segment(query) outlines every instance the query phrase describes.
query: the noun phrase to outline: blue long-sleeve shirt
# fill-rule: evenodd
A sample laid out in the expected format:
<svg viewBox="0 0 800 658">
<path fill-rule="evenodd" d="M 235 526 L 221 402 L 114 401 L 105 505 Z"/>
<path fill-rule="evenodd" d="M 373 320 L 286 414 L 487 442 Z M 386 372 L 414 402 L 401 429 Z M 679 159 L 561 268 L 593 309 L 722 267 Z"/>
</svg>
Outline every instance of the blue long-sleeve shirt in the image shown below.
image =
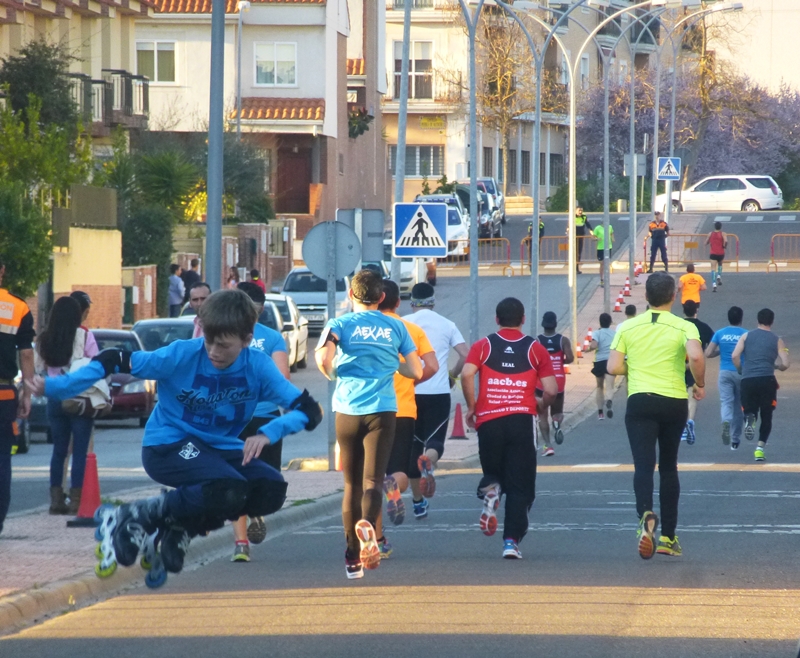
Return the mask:
<svg viewBox="0 0 800 658">
<path fill-rule="evenodd" d="M 243 349 L 236 361 L 223 371 L 215 368 L 208 358 L 202 338 L 175 342 L 154 352 L 137 351 L 131 355 L 131 374 L 142 379 L 156 380 L 158 384 L 158 402 L 146 425 L 142 446 L 163 445 L 180 441 L 189 436 L 194 436 L 221 450 L 242 450 L 242 441 L 238 437 L 252 417 L 259 402 L 268 400 L 286 409 L 302 392 L 286 379 L 267 355 L 254 349 Z M 71 374 L 46 379 L 45 392 L 47 396 L 63 400 L 78 395 L 106 375 L 101 363 L 93 362 Z M 295 410 L 259 429 L 274 443 L 287 434 L 301 430 L 309 420 L 303 412 Z"/>
</svg>

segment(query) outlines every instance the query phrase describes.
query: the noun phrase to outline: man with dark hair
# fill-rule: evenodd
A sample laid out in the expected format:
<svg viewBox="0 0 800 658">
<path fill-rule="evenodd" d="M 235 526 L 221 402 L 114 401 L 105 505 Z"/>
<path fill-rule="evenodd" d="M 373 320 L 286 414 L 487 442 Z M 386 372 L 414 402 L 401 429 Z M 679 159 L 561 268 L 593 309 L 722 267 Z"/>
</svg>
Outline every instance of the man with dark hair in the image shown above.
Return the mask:
<svg viewBox="0 0 800 658">
<path fill-rule="evenodd" d="M 400 292 L 396 282 L 384 278 L 383 283 L 384 299 L 378 304 L 378 310 L 388 317 L 396 319 L 403 323 L 410 336 L 423 363 L 423 373 L 421 379 L 413 380 L 395 372 L 394 379 L 394 388 L 397 401 L 397 408 L 394 439 L 383 484 L 387 515 L 394 525 L 402 524 L 405 516 L 405 506 L 402 499 L 402 493 L 408 489 L 410 478 L 420 479 L 421 475 L 417 465 L 417 456 L 413 449 L 416 441 L 414 429 L 417 412 L 415 396 L 415 385 L 429 379 L 438 371 L 439 365 L 433 348 L 424 331 L 418 326 L 401 318 L 396 312 L 400 304 Z M 383 535 L 381 519 L 379 517 L 376 529 L 382 558 L 391 554 L 392 548 Z"/>
<path fill-rule="evenodd" d="M 744 435 L 747 440 L 752 440 L 755 436 L 755 430 L 758 414 L 762 415 L 758 443 L 754 454 L 755 461 L 765 461 L 764 449 L 772 428 L 772 416 L 777 404 L 777 393 L 778 385 L 774 370 L 786 371 L 789 367 L 789 351 L 781 338 L 772 332 L 775 315 L 771 309 L 765 308 L 757 313 L 757 329 L 749 331 L 740 337 L 731 357 L 733 363 L 742 376 L 741 385 L 741 398 L 744 415 Z"/>
<path fill-rule="evenodd" d="M 696 273 L 694 264 L 690 263 L 686 267 L 687 273 L 679 278 L 678 289 L 681 293 L 681 305 L 690 300 L 695 302 L 699 310 L 701 299 L 700 292 L 707 289 L 704 278 Z"/>
<path fill-rule="evenodd" d="M 261 280 L 259 270 L 257 269 L 251 269 L 250 274 L 251 282 L 255 284 L 266 294 L 266 284 Z"/>
<path fill-rule="evenodd" d="M 35 336 L 33 316 L 25 301 L 0 287 L 0 302 L 4 311 L 0 315 L 0 534 L 10 505 L 11 481 L 12 474 L 11 463 L 11 454 L 15 439 L 14 422 L 16 418 L 27 418 L 30 412 L 31 399 L 30 390 L 26 386 L 19 392 L 14 380 L 21 369 L 24 381 L 30 381 L 34 375 L 34 364 L 33 341 Z M 5 265 L 0 261 L 0 286 L 6 271 Z"/>
<path fill-rule="evenodd" d="M 183 270 L 180 276 L 183 281 L 186 293 L 185 292 L 184 303 L 189 302 L 189 294 L 193 285 L 201 281 L 201 277 L 199 273 L 199 258 L 193 258 L 190 262 L 190 269 Z"/>
<path fill-rule="evenodd" d="M 637 310 L 636 305 L 630 304 L 625 307 L 625 315 L 626 319 L 631 319 L 637 315 Z"/>
<path fill-rule="evenodd" d="M 560 333 L 556 333 L 557 323 L 557 316 L 553 311 L 544 312 L 542 320 L 542 325 L 544 332 L 537 337 L 538 342 L 547 350 L 551 359 L 558 390 L 555 400 L 549 405 L 541 406 L 539 417 L 539 426 L 544 444 L 542 456 L 554 456 L 554 451 L 550 439 L 548 412 L 552 419 L 555 443 L 559 445 L 563 443 L 564 437 L 562 427 L 566 377 L 565 366 L 574 362 L 574 355 L 570 339 Z M 542 398 L 542 389 L 536 389 L 537 398 Z"/>
<path fill-rule="evenodd" d="M 523 304 L 515 298 L 506 298 L 496 306 L 496 321 L 500 330 L 475 343 L 471 348 L 462 372 L 462 386 L 467 408 L 467 424 L 478 430 L 479 454 L 483 475 L 478 487 L 478 497 L 484 501 L 479 527 L 486 536 L 494 535 L 497 527 L 496 513 L 502 494 L 506 494 L 503 558 L 521 559 L 519 544 L 527 532 L 529 523 L 528 514 L 535 498 L 537 447 L 537 403 L 535 392 L 538 386 L 543 392 L 541 406 L 545 407 L 552 403 L 558 390 L 550 356 L 544 347 L 532 337 L 521 333 L 525 318 Z M 476 397 L 475 378 L 478 374 L 480 388 Z"/>
<path fill-rule="evenodd" d="M 730 445 L 732 450 L 739 449 L 744 419 L 741 402 L 741 377 L 731 359 L 734 350 L 739 340 L 747 331 L 741 327 L 743 319 L 743 310 L 737 306 L 732 306 L 728 311 L 729 326 L 720 329 L 713 336 L 705 352 L 706 358 L 720 357 L 718 384 L 721 405 L 722 439 L 724 445 Z"/>
<path fill-rule="evenodd" d="M 695 382 L 690 369 L 687 367 L 685 374 L 685 380 L 687 389 L 688 401 L 688 417 L 687 422 L 681 437 L 682 441 L 686 441 L 688 445 L 693 445 L 696 439 L 695 430 L 695 423 L 694 419 L 696 414 L 697 403 L 692 394 L 692 390 Z M 707 348 L 713 338 L 714 332 L 709 325 L 697 319 L 697 315 L 698 305 L 692 300 L 688 300 L 682 304 L 683 308 L 685 319 L 697 327 L 703 351 Z"/>
<path fill-rule="evenodd" d="M 712 263 L 711 273 L 713 285 L 712 292 L 716 292 L 717 286 L 722 284 L 721 277 L 726 248 L 728 243 L 727 236 L 722 230 L 722 223 L 718 221 L 714 223 L 714 229 L 706 238 L 705 244 L 709 245 L 710 253 L 710 259 Z"/>
<path fill-rule="evenodd" d="M 205 301 L 211 294 L 211 290 L 208 283 L 202 281 L 194 283 L 189 291 L 189 305 L 195 313 L 193 334 L 192 338 L 198 338 L 203 336 L 202 326 L 200 322 L 200 318 L 199 311 Z"/>
<path fill-rule="evenodd" d="M 185 292 L 185 287 L 180 275 L 183 272 L 179 264 L 170 264 L 170 271 L 168 293 L 169 317 L 173 318 L 179 316 L 184 302 Z"/>
<path fill-rule="evenodd" d="M 688 416 L 687 390 L 685 384 L 685 364 L 687 357 L 695 382 L 692 394 L 699 401 L 705 394 L 705 364 L 698 329 L 692 324 L 670 313 L 675 296 L 675 282 L 668 273 L 654 273 L 646 281 L 646 298 L 650 308 L 642 314 L 624 322 L 618 327 L 607 365 L 609 374 L 628 376 L 628 400 L 625 422 L 634 464 L 634 487 L 639 525 L 637 532 L 638 553 L 642 558 L 649 559 L 657 552 L 675 557 L 682 554 L 676 533 L 680 488 L 677 465 L 681 434 Z M 653 509 L 654 474 L 657 444 L 660 481 L 660 502 L 663 527 L 657 545 L 655 537 L 659 520 Z"/>
</svg>

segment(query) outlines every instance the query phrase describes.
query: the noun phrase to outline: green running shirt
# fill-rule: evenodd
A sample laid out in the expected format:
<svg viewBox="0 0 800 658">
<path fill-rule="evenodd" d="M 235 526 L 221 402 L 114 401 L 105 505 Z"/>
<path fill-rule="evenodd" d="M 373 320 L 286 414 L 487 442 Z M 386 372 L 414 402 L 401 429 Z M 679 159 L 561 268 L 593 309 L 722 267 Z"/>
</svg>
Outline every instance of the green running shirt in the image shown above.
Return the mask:
<svg viewBox="0 0 800 658">
<path fill-rule="evenodd" d="M 671 398 L 688 399 L 685 381 L 686 343 L 690 340 L 701 341 L 697 327 L 667 311 L 655 311 L 649 310 L 619 325 L 611 349 L 627 355 L 628 383 L 628 396 L 639 393 L 652 393 Z"/>
</svg>

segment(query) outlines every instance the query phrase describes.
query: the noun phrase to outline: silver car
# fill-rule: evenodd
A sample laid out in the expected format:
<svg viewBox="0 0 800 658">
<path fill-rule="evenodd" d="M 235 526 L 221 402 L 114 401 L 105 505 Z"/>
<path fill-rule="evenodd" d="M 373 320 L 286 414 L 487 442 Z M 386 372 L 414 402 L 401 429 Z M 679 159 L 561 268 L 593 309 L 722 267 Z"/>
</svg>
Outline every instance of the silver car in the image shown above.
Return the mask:
<svg viewBox="0 0 800 658">
<path fill-rule="evenodd" d="M 286 340 L 289 359 L 290 372 L 294 372 L 299 368 L 307 367 L 308 351 L 308 320 L 300 312 L 293 299 L 289 296 L 276 294 L 266 294 L 266 300 L 274 305 L 279 313 L 283 324 L 281 330 Z"/>
<path fill-rule="evenodd" d="M 672 191 L 672 210 L 678 212 L 713 212 L 718 211 L 741 212 L 756 212 L 762 210 L 779 209 L 783 207 L 782 191 L 772 177 L 765 175 L 725 175 L 707 177 L 683 191 Z M 661 194 L 656 197 L 656 210 L 664 212 L 666 204 L 666 194 Z"/>
<path fill-rule="evenodd" d="M 327 281 L 314 275 L 307 267 L 296 267 L 291 270 L 283 284 L 280 294 L 289 296 L 293 299 L 302 315 L 308 320 L 308 333 L 317 334 L 321 332 L 328 320 L 327 305 Z M 351 308 L 348 296 L 349 284 L 349 277 L 345 277 L 336 281 L 335 317 L 348 313 Z"/>
</svg>

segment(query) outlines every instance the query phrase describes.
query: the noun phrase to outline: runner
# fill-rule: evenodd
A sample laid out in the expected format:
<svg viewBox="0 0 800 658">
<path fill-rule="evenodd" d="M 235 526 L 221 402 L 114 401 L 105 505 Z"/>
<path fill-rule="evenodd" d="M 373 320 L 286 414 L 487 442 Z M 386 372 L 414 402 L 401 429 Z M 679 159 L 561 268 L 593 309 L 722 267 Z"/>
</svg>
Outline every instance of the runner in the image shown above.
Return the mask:
<svg viewBox="0 0 800 658">
<path fill-rule="evenodd" d="M 549 405 L 545 405 L 540 409 L 539 426 L 544 443 L 542 456 L 554 456 L 554 450 L 550 442 L 550 436 L 548 418 L 548 411 L 552 419 L 555 444 L 562 445 L 564 437 L 561 427 L 563 417 L 565 382 L 566 378 L 564 365 L 573 363 L 574 359 L 571 342 L 566 336 L 555 333 L 557 325 L 557 317 L 554 312 L 549 311 L 543 314 L 542 323 L 544 333 L 537 337 L 538 342 L 543 345 L 550 355 L 557 384 L 558 391 L 555 400 Z M 542 391 L 537 388 L 536 393 L 537 398 L 542 398 Z"/>
<path fill-rule="evenodd" d="M 652 273 L 657 252 L 661 252 L 661 258 L 666 272 L 668 272 L 668 260 L 666 240 L 669 234 L 669 227 L 660 211 L 655 211 L 653 220 L 649 225 L 649 236 L 651 243 L 650 263 L 648 273 Z"/>
<path fill-rule="evenodd" d="M 600 224 L 591 231 L 597 241 L 597 259 L 600 264 L 600 284 L 603 285 L 604 280 L 605 239 L 605 230 L 604 225 Z M 614 230 L 612 225 L 609 225 L 609 242 L 608 247 L 610 256 L 614 238 Z"/>
<path fill-rule="evenodd" d="M 118 564 L 130 567 L 155 533 L 161 561 L 168 572 L 180 573 L 191 537 L 221 528 L 226 520 L 234 520 L 245 514 L 253 517 L 271 515 L 283 506 L 287 484 L 279 472 L 257 458 L 263 448 L 300 429 L 314 430 L 322 418 L 322 410 L 309 394 L 288 382 L 265 354 L 249 348 L 257 315 L 250 297 L 238 290 L 226 290 L 213 293 L 200 309 L 205 340 L 178 340 L 159 350 L 128 352 L 117 349 L 102 350 L 89 364 L 71 374 L 46 378 L 36 377 L 28 385 L 33 393 L 66 400 L 85 390 L 98 380 L 119 372 L 157 381 L 159 400 L 144 430 L 142 457 L 145 472 L 158 483 L 175 489 L 102 512 L 100 561 L 95 570 L 99 577 L 111 576 Z M 271 401 L 292 411 L 268 424 L 242 444 L 239 436 L 260 401 Z"/>
<path fill-rule="evenodd" d="M 472 346 L 462 373 L 462 386 L 467 406 L 467 424 L 478 429 L 479 454 L 483 475 L 478 487 L 478 497 L 484 501 L 479 527 L 487 537 L 493 535 L 497 527 L 496 513 L 502 494 L 506 494 L 503 558 L 521 559 L 519 544 L 528 530 L 528 513 L 535 498 L 537 435 L 536 426 L 537 402 L 533 392 L 539 386 L 543 391 L 541 406 L 547 407 L 554 399 L 557 389 L 553 365 L 546 351 L 535 339 L 521 332 L 525 319 L 523 304 L 515 298 L 505 298 L 496 307 L 496 321 L 499 326 L 498 332 L 480 340 Z M 476 398 L 475 375 L 479 375 L 479 391 Z"/>
<path fill-rule="evenodd" d="M 771 433 L 773 412 L 777 405 L 777 394 L 778 384 L 774 374 L 774 370 L 786 371 L 789 367 L 789 351 L 782 339 L 772 332 L 775 314 L 772 310 L 766 308 L 759 311 L 757 316 L 758 328 L 742 335 L 733 351 L 731 358 L 733 363 L 742 376 L 741 385 L 741 397 L 744 414 L 744 435 L 747 440 L 752 440 L 755 436 L 755 427 L 759 411 L 761 416 L 758 444 L 754 452 L 755 461 L 765 461 L 765 446 Z"/>
<path fill-rule="evenodd" d="M 599 318 L 600 329 L 594 333 L 588 352 L 596 350 L 594 363 L 591 371 L 596 379 L 596 399 L 598 410 L 598 420 L 604 420 L 604 407 L 606 416 L 612 420 L 614 413 L 612 407 L 612 401 L 614 393 L 615 376 L 608 373 L 607 368 L 607 361 L 610 353 L 610 349 L 616 332 L 611 327 L 612 318 L 608 313 L 602 313 Z"/>
<path fill-rule="evenodd" d="M 732 450 L 738 450 L 741 439 L 744 419 L 741 402 L 741 377 L 731 359 L 734 350 L 739 340 L 746 332 L 741 326 L 743 318 L 743 311 L 740 307 L 734 306 L 728 310 L 729 326 L 719 330 L 714 334 L 706 350 L 706 358 L 720 357 L 718 384 L 721 405 L 722 439 L 724 445 L 730 445 Z"/>
<path fill-rule="evenodd" d="M 382 486 L 394 438 L 397 404 L 393 383 L 395 371 L 411 379 L 422 378 L 422 364 L 407 330 L 401 321 L 386 316 L 376 309 L 384 297 L 381 277 L 370 270 L 362 269 L 352 279 L 348 296 L 355 311 L 329 320 L 320 337 L 315 356 L 318 367 L 327 379 L 337 382 L 331 406 L 336 415 L 336 432 L 344 480 L 342 514 L 347 546 L 345 554 L 346 576 L 351 579 L 363 577 L 363 569 L 376 569 L 381 561 L 375 528 L 382 505 Z M 406 362 L 400 362 L 399 355 L 405 356 Z"/>
<path fill-rule="evenodd" d="M 635 305 L 630 304 L 625 307 L 625 314 L 626 320 L 637 316 L 637 309 Z"/>
<path fill-rule="evenodd" d="M 232 523 L 235 545 L 231 562 L 250 562 L 250 543 L 259 544 L 264 541 L 266 534 L 266 524 L 262 516 L 252 517 L 247 525 L 248 516 L 244 515 Z M 290 379 L 288 356 L 283 336 L 275 330 L 256 322 L 253 329 L 253 339 L 249 346 L 270 356 L 280 372 L 286 379 Z M 267 401 L 258 403 L 253 417 L 240 434 L 240 438 L 244 441 L 249 437 L 258 433 L 258 429 L 281 415 L 279 406 L 272 402 Z M 282 440 L 264 447 L 258 457 L 277 471 L 281 472 L 282 456 Z M 263 311 L 266 299 L 263 290 L 253 282 L 240 282 L 237 287 L 252 299 L 258 318 Z M 192 290 L 191 296 L 196 294 L 196 289 Z"/>
<path fill-rule="evenodd" d="M 423 373 L 421 379 L 413 380 L 396 373 L 394 375 L 394 389 L 397 400 L 397 411 L 394 438 L 383 484 L 383 490 L 386 501 L 386 510 L 390 520 L 396 525 L 401 524 L 405 517 L 405 507 L 401 494 L 408 489 L 410 477 L 420 477 L 417 467 L 417 458 L 419 454 L 414 455 L 415 433 L 415 421 L 417 417 L 417 406 L 415 400 L 415 383 L 426 381 L 437 373 L 439 366 L 434 350 L 424 331 L 417 325 L 402 319 L 396 312 L 400 304 L 400 290 L 394 281 L 386 279 L 382 281 L 384 297 L 377 307 L 385 316 L 399 320 L 404 324 L 414 344 L 423 364 Z M 388 557 L 393 549 L 384 536 L 381 516 L 379 516 L 376 528 L 381 557 Z"/>
<path fill-rule="evenodd" d="M 688 445 L 693 445 L 696 439 L 694 418 L 695 418 L 697 406 L 697 400 L 693 397 L 692 392 L 695 383 L 691 370 L 687 367 L 685 371 L 685 381 L 687 389 L 688 401 L 688 418 L 681 437 L 681 441 L 686 441 Z M 714 335 L 713 329 L 707 324 L 696 318 L 698 305 L 693 300 L 688 300 L 683 304 L 684 318 L 697 327 L 702 347 L 704 352 L 709 345 Z"/>
<path fill-rule="evenodd" d="M 646 280 L 646 296 L 650 309 L 618 327 L 609 358 L 607 369 L 610 374 L 628 376 L 628 400 L 625 422 L 634 464 L 634 487 L 639 525 L 637 532 L 638 553 L 642 558 L 649 559 L 657 552 L 680 557 L 682 550 L 676 534 L 680 488 L 677 465 L 680 436 L 688 415 L 687 398 L 684 375 L 686 356 L 696 381 L 692 395 L 698 400 L 704 397 L 705 364 L 697 328 L 669 312 L 675 299 L 675 281 L 666 273 L 655 273 Z M 654 472 L 656 461 L 657 444 L 660 481 L 660 503 L 663 526 L 657 546 L 655 539 L 659 520 L 653 509 Z"/>
<path fill-rule="evenodd" d="M 705 244 L 710 246 L 711 274 L 713 284 L 712 291 L 717 292 L 717 285 L 722 286 L 721 278 L 723 267 L 723 263 L 728 242 L 727 236 L 722 230 L 722 222 L 714 222 L 714 230 L 707 236 Z"/>
<path fill-rule="evenodd" d="M 686 267 L 687 274 L 680 277 L 678 284 L 678 289 L 681 293 L 681 305 L 690 300 L 694 301 L 699 309 L 701 300 L 700 296 L 700 292 L 707 289 L 704 278 L 695 272 L 695 264 L 689 263 Z"/>
<path fill-rule="evenodd" d="M 434 469 L 443 454 L 451 407 L 451 390 L 460 376 L 468 351 L 462 335 L 454 323 L 433 310 L 435 306 L 434 288 L 426 283 L 418 283 L 411 290 L 411 306 L 414 312 L 403 319 L 422 328 L 433 346 L 439 366 L 438 372 L 429 380 L 417 385 L 415 389 L 417 410 L 414 445 L 417 468 L 421 477 L 412 477 L 411 486 L 413 497 L 414 514 L 417 519 L 427 517 L 428 503 L 426 499 L 435 495 Z M 457 361 L 448 373 L 448 362 L 451 349 L 457 353 Z"/>
</svg>

